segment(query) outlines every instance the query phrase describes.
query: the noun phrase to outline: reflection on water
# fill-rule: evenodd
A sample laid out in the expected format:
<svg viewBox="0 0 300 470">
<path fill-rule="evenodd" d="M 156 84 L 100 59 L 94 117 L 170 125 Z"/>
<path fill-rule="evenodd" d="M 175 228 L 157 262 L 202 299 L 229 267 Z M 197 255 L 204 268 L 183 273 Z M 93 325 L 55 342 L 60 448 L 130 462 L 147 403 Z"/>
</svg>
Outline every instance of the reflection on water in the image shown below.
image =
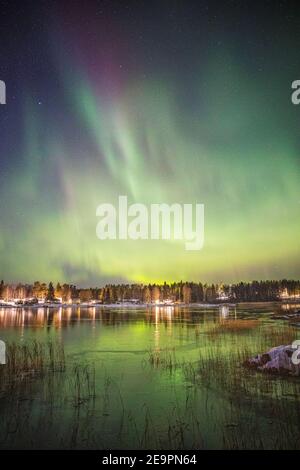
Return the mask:
<svg viewBox="0 0 300 470">
<path fill-rule="evenodd" d="M 268 379 L 241 371 L 242 354 L 256 354 L 268 347 L 296 338 L 297 330 L 291 329 L 285 320 L 280 319 L 286 311 L 297 311 L 300 305 L 292 304 L 244 304 L 236 307 L 225 305 L 208 308 L 167 306 L 125 308 L 93 307 L 17 308 L 0 308 L 0 339 L 11 343 L 35 339 L 44 342 L 55 339 L 64 345 L 69 373 L 65 376 L 55 376 L 45 382 L 36 380 L 20 391 L 22 397 L 10 395 L 9 400 L 0 397 L 0 448 L 37 447 L 54 447 L 133 448 L 146 446 L 170 448 L 178 446 L 184 448 L 200 447 L 209 448 L 222 447 L 225 439 L 230 440 L 228 447 L 232 445 L 232 432 L 236 429 L 240 436 L 249 436 L 249 429 L 242 428 L 252 422 L 266 431 L 266 436 L 276 437 L 265 403 L 261 408 L 260 397 L 265 394 L 281 400 L 283 392 L 289 397 L 291 391 L 287 382 L 272 382 Z M 91 365 L 95 368 L 97 398 L 76 410 L 76 421 L 74 417 L 73 395 L 70 386 L 74 364 Z M 16 415 L 22 422 L 17 432 L 3 438 L 2 434 L 7 428 L 7 421 Z M 280 429 L 282 419 L 291 422 L 290 416 L 284 407 L 283 415 L 272 417 L 273 424 L 278 419 Z M 154 367 L 150 367 L 149 358 L 154 359 Z M 270 410 L 278 410 L 277 401 Z M 48 421 L 47 429 L 40 425 Z M 151 427 L 151 437 L 145 434 Z M 236 358 L 231 369 L 231 358 Z M 178 442 L 178 435 L 184 440 Z M 250 446 L 257 446 L 254 440 Z M 82 434 L 77 430 L 82 427 Z M 168 441 L 171 434 L 173 441 Z"/>
<path fill-rule="evenodd" d="M 17 308 L 0 308 L 0 335 L 4 340 L 6 336 L 16 341 L 24 336 L 42 338 L 45 332 L 56 334 L 60 337 L 58 332 L 65 333 L 64 338 L 68 342 L 73 343 L 72 337 L 66 333 L 70 330 L 76 330 L 77 347 L 80 348 L 81 340 L 90 337 L 91 328 L 110 337 L 114 344 L 123 327 L 130 335 L 129 348 L 134 346 L 134 342 L 141 337 L 136 338 L 137 328 L 140 334 L 143 326 L 149 327 L 151 332 L 146 342 L 146 347 L 153 347 L 157 349 L 164 347 L 166 342 L 169 346 L 176 337 L 189 342 L 191 328 L 196 328 L 197 335 L 205 330 L 206 326 L 232 319 L 265 316 L 268 321 L 276 315 L 286 311 L 298 310 L 299 304 L 272 304 L 246 305 L 238 307 L 225 305 L 207 308 L 167 306 L 139 307 L 131 308 L 87 307 Z M 121 330 L 105 330 L 105 327 L 117 327 Z M 122 342 L 126 339 L 122 336 Z M 95 334 L 90 339 L 95 338 Z"/>
<path fill-rule="evenodd" d="M 142 319 L 147 323 L 158 325 L 163 322 L 171 332 L 173 322 L 183 322 L 186 320 L 193 321 L 193 317 L 190 319 L 190 309 L 186 308 L 172 307 L 169 306 L 165 307 L 155 306 L 148 309 L 132 309 L 125 308 L 116 309 L 93 307 L 88 308 L 84 307 L 32 308 L 0 308 L 0 327 L 5 328 L 14 326 L 23 327 L 49 327 L 60 328 L 85 321 L 97 322 L 104 325 L 108 325 L 125 324 L 129 321 L 139 321 Z M 220 314 L 224 317 L 229 316 L 229 307 L 223 305 L 220 309 Z M 207 311 L 203 309 L 203 314 Z"/>
<path fill-rule="evenodd" d="M 226 304 L 210 308 L 165 306 L 155 306 L 147 308 L 115 308 L 111 309 L 109 307 L 57 307 L 46 308 L 42 307 L 38 308 L 10 308 L 0 307 L 0 327 L 3 328 L 16 326 L 21 327 L 42 327 L 46 325 L 50 327 L 59 328 L 67 326 L 74 323 L 87 320 L 105 325 L 123 324 L 129 321 L 137 321 L 143 319 L 147 323 L 158 325 L 160 323 L 165 323 L 172 332 L 172 323 L 188 321 L 191 322 L 199 320 L 191 315 L 195 312 L 204 315 L 219 312 L 220 319 L 231 318 L 248 311 L 256 313 L 279 313 L 285 311 L 296 310 L 300 308 L 300 304 L 286 304 L 280 303 L 267 307 L 262 304 L 258 307 L 249 305 L 241 307 L 230 307 Z"/>
<path fill-rule="evenodd" d="M 229 307 L 227 305 L 223 305 L 219 307 L 220 314 L 220 318 L 222 319 L 226 319 L 229 315 Z"/>
</svg>

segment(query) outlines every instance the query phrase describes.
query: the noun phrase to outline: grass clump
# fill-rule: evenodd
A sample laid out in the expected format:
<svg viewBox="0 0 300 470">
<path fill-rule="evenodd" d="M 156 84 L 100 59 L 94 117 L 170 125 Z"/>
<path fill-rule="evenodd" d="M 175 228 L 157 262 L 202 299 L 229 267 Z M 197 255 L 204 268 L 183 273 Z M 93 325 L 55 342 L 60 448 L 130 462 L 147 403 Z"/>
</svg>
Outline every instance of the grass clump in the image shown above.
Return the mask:
<svg viewBox="0 0 300 470">
<path fill-rule="evenodd" d="M 0 366 L 0 392 L 2 393 L 22 382 L 37 376 L 41 376 L 47 372 L 63 372 L 65 369 L 65 356 L 63 346 L 57 342 L 50 342 L 44 343 L 33 340 L 33 341 L 21 343 L 8 343 L 6 347 L 6 364 Z"/>
</svg>

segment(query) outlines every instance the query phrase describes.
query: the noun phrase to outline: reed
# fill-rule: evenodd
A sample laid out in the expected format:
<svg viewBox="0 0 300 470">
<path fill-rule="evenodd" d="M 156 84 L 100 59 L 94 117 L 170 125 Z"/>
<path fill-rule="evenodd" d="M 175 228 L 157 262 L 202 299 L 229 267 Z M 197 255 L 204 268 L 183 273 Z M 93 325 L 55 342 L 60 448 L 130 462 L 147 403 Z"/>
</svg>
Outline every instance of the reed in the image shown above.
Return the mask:
<svg viewBox="0 0 300 470">
<path fill-rule="evenodd" d="M 63 372 L 65 369 L 65 358 L 63 346 L 57 342 L 51 342 L 43 343 L 33 340 L 33 341 L 21 343 L 8 343 L 6 347 L 6 364 L 0 367 L 0 390 L 2 393 L 8 388 L 13 388 L 21 382 L 46 373 L 47 372 Z"/>
<path fill-rule="evenodd" d="M 69 389 L 72 390 L 72 399 L 74 407 L 78 407 L 91 401 L 94 401 L 96 397 L 95 369 L 94 364 L 75 364 L 72 369 L 69 379 Z"/>
</svg>

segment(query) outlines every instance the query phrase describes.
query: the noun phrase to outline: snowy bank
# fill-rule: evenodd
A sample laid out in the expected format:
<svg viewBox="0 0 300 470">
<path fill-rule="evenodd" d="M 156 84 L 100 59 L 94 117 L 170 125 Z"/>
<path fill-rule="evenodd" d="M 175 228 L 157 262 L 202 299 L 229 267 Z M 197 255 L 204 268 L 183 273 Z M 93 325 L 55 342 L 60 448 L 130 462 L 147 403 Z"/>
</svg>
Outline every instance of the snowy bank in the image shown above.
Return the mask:
<svg viewBox="0 0 300 470">
<path fill-rule="evenodd" d="M 297 346 L 289 345 L 282 345 L 270 349 L 267 353 L 259 354 L 253 358 L 248 359 L 245 363 L 246 366 L 259 370 L 272 373 L 283 374 L 287 375 L 300 376 L 300 364 L 297 364 L 298 354 L 300 354 L 300 350 L 297 350 Z"/>
</svg>

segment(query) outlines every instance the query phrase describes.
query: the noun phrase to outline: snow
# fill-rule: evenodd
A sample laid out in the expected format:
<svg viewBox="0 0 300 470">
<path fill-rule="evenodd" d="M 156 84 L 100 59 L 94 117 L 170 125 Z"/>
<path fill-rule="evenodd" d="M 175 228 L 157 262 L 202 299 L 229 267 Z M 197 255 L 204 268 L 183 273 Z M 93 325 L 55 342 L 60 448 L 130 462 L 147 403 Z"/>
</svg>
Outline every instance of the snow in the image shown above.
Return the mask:
<svg viewBox="0 0 300 470">
<path fill-rule="evenodd" d="M 281 345 L 276 347 L 271 348 L 268 352 L 258 355 L 246 361 L 246 366 L 253 367 L 259 370 L 276 373 L 284 373 L 295 376 L 300 376 L 300 364 L 294 364 L 293 358 L 297 352 L 296 348 L 292 347 L 292 345 Z"/>
</svg>

